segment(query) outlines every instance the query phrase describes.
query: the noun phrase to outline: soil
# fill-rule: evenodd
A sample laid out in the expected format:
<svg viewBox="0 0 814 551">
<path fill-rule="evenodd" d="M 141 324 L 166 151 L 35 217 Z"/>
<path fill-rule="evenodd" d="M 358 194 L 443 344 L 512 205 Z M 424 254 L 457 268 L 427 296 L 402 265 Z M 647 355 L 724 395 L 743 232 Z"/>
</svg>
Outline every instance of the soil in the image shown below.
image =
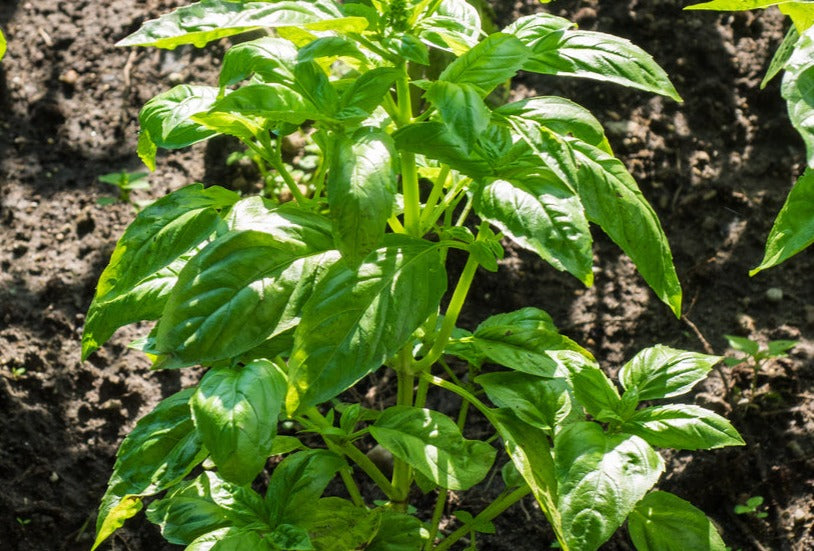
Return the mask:
<svg viewBox="0 0 814 551">
<path fill-rule="evenodd" d="M 677 0 L 561 0 L 545 6 L 552 12 L 576 20 L 582 28 L 622 35 L 650 52 L 668 72 L 685 100 L 683 104 L 607 84 L 525 75 L 515 81 L 514 96 L 559 94 L 587 106 L 606 124 L 614 150 L 624 160 L 662 220 L 685 292 L 684 318 L 676 320 L 644 284 L 629 261 L 601 232 L 596 232 L 596 284 L 588 290 L 524 252 L 510 248 L 498 274 L 482 273 L 462 323 L 471 328 L 488 315 L 533 304 L 550 312 L 563 331 L 588 347 L 611 373 L 638 350 L 656 343 L 721 354 L 727 352 L 725 334 L 800 341 L 787 358 L 772 361 L 757 376 L 758 393 L 750 400 L 751 369 L 722 367 L 691 398 L 729 417 L 748 443 L 745 447 L 705 452 L 665 454 L 669 468 L 658 486 L 692 501 L 715 520 L 732 549 L 814 549 L 814 292 L 814 251 L 805 252 L 779 267 L 749 278 L 746 272 L 762 258 L 763 241 L 784 198 L 803 165 L 803 144 L 790 125 L 776 80 L 761 92 L 759 82 L 785 31 L 783 18 L 775 10 L 729 14 L 683 12 Z M 146 328 L 125 329 L 87 362 L 79 361 L 80 334 L 97 278 L 135 209 L 122 203 L 100 207 L 96 199 L 116 195 L 96 178 L 103 173 L 141 169 L 135 154 L 138 109 L 147 99 L 179 82 L 213 83 L 224 42 L 202 50 L 181 47 L 173 52 L 117 49 L 112 45 L 149 19 L 183 3 L 178 0 L 27 0 L 0 3 L 0 26 L 6 31 L 10 50 L 0 66 L 0 528 L 0 549 L 27 551 L 89 549 L 97 509 L 121 439 L 159 399 L 197 380 L 198 371 L 150 372 L 147 361 L 124 346 Z M 251 175 L 225 167 L 227 140 L 161 155 L 149 189 L 137 198 L 158 197 L 192 180 L 243 188 Z M 478 538 L 483 550 L 526 550 L 547 548 L 550 534 L 533 500 L 527 499 L 497 520 L 498 536 Z M 136 517 L 107 544 L 108 550 L 174 550 L 143 517 Z M 541 8 L 538 1 L 494 2 L 500 23 Z M 495 490 L 485 486 L 454 498 L 456 506 L 477 512 Z M 733 514 L 735 504 L 763 495 L 765 517 Z M 603 549 L 631 549 L 623 529 Z"/>
</svg>

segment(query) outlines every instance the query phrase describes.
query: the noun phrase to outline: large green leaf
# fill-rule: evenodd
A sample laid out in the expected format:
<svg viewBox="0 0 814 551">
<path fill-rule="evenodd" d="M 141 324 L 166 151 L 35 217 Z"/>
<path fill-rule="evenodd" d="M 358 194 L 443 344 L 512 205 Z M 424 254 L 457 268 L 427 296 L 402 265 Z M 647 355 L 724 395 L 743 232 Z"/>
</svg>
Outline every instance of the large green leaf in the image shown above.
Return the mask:
<svg viewBox="0 0 814 551">
<path fill-rule="evenodd" d="M 127 518 L 131 517 L 141 509 L 141 498 L 155 494 L 178 483 L 207 456 L 190 415 L 189 402 L 193 389 L 187 389 L 171 396 L 160 402 L 152 412 L 143 417 L 121 444 L 107 490 L 100 505 L 96 528 L 97 534 L 94 549 L 124 523 Z"/>
<path fill-rule="evenodd" d="M 797 129 L 806 145 L 807 155 L 807 164 L 809 168 L 814 168 L 814 27 L 802 33 L 795 46 L 794 51 L 785 66 L 785 73 L 782 81 L 781 92 L 782 97 L 787 101 L 789 116 L 793 125 Z"/>
<path fill-rule="evenodd" d="M 385 410 L 370 428 L 371 435 L 396 457 L 404 461 L 441 488 L 456 490 L 466 490 L 485 478 L 494 462 L 496 450 L 486 442 L 465 439 L 454 421 L 442 413 L 433 410 L 404 406 L 394 406 Z"/>
<path fill-rule="evenodd" d="M 496 114 L 532 120 L 561 136 L 569 135 L 612 154 L 601 123 L 585 108 L 567 99 L 555 96 L 543 96 L 528 98 L 501 106 L 494 110 Z"/>
<path fill-rule="evenodd" d="M 539 14 L 528 20 L 520 20 L 505 31 L 515 35 L 532 51 L 532 55 L 522 68 L 527 71 L 548 74 L 580 77 L 611 82 L 667 96 L 677 101 L 681 99 L 665 72 L 645 51 L 623 38 L 601 32 L 573 30 L 567 20 L 544 14 Z M 534 27 L 533 22 L 538 22 L 538 28 Z"/>
<path fill-rule="evenodd" d="M 201 48 L 208 42 L 254 29 L 268 27 L 298 27 L 314 30 L 337 30 L 347 32 L 359 32 L 367 28 L 367 20 L 359 17 L 345 18 L 334 2 L 290 1 L 262 2 L 234 2 L 227 0 L 203 0 L 197 3 L 179 8 L 170 13 L 144 23 L 140 29 L 117 43 L 118 46 L 152 46 L 171 49 L 184 44 L 191 44 Z"/>
<path fill-rule="evenodd" d="M 286 394 L 286 382 L 284 377 L 269 360 L 258 360 L 244 366 L 236 368 L 224 367 L 213 368 L 204 376 L 191 400 L 191 408 L 195 425 L 220 474 L 225 480 L 241 485 L 249 484 L 263 468 L 272 450 L 273 440 L 277 431 L 277 420 Z"/>
<path fill-rule="evenodd" d="M 571 424 L 562 430 L 555 439 L 554 455 L 558 485 L 558 509 L 562 516 L 562 524 L 566 542 L 571 548 L 583 551 L 594 551 L 618 529 L 635 506 L 657 481 L 664 468 L 663 460 L 643 439 L 632 435 L 610 435 L 605 433 L 599 424 L 590 422 Z"/>
<path fill-rule="evenodd" d="M 218 84 L 222 87 L 234 85 L 255 74 L 266 83 L 277 83 L 292 86 L 294 81 L 293 69 L 297 61 L 298 51 L 292 43 L 284 39 L 273 37 L 265 37 L 258 39 L 238 44 L 230 48 L 224 55 Z"/>
<path fill-rule="evenodd" d="M 655 491 L 648 494 L 635 508 L 631 513 L 628 522 L 628 529 L 637 551 L 724 551 L 728 549 L 714 525 L 703 512 L 688 502 L 668 492 Z"/>
<path fill-rule="evenodd" d="M 289 413 L 314 405 L 334 397 L 351 386 L 368 373 L 378 368 L 408 342 L 412 334 L 438 307 L 447 284 L 447 278 L 439 246 L 423 240 L 388 234 L 380 248 L 369 256 L 357 270 L 351 270 L 343 263 L 335 264 L 322 279 L 302 312 L 302 319 L 295 333 L 295 345 L 289 366 L 290 387 L 287 405 Z"/>
<path fill-rule="evenodd" d="M 381 527 L 365 549 L 369 551 L 421 551 L 430 535 L 419 519 L 413 516 L 386 509 L 382 511 Z"/>
<path fill-rule="evenodd" d="M 676 316 L 680 316 L 682 294 L 668 242 L 657 216 L 642 194 L 633 178 L 627 171 L 623 163 L 603 151 L 584 142 L 573 140 L 572 144 L 579 166 L 578 192 L 589 220 L 599 225 L 611 238 L 633 261 L 641 275 L 663 302 L 669 306 Z"/>
<path fill-rule="evenodd" d="M 212 137 L 216 132 L 202 126 L 190 118 L 195 114 L 210 109 L 217 99 L 219 90 L 214 87 L 181 84 L 150 99 L 142 108 L 139 114 L 140 131 L 138 149 L 139 156 L 151 170 L 155 170 L 155 156 L 157 147 L 168 149 L 179 149 Z"/>
<path fill-rule="evenodd" d="M 265 502 L 269 512 L 269 517 L 274 524 L 299 524 L 310 515 L 311 508 L 340 469 L 348 467 L 343 458 L 325 450 L 308 450 L 296 453 L 283 460 L 273 471 L 265 498 Z"/>
<path fill-rule="evenodd" d="M 216 233 L 225 231 L 226 227 L 218 211 L 236 202 L 239 196 L 220 187 L 205 188 L 197 183 L 176 191 L 156 201 L 141 211 L 119 240 L 108 265 L 101 274 L 93 301 L 89 308 L 82 338 L 82 359 L 86 358 L 108 340 L 115 330 L 130 323 L 158 318 L 180 270 L 193 250 Z"/>
<path fill-rule="evenodd" d="M 744 445 L 744 442 L 738 433 L 726 419 L 708 410 L 697 406 L 683 404 L 679 405 L 665 405 L 646 408 L 639 411 L 621 426 L 623 431 L 638 435 L 652 445 L 658 447 L 690 450 L 719 448 L 725 446 Z"/>
<path fill-rule="evenodd" d="M 188 545 L 201 536 L 229 527 L 240 528 L 256 527 L 268 530 L 267 513 L 261 497 L 251 488 L 229 484 L 212 471 L 205 471 L 196 478 L 176 487 L 163 498 L 152 503 L 147 511 L 147 518 L 161 528 L 162 534 L 169 542 L 181 545 Z"/>
<path fill-rule="evenodd" d="M 469 152 L 461 144 L 454 132 L 445 124 L 441 122 L 421 122 L 404 126 L 394 133 L 393 137 L 398 148 L 408 152 L 417 153 L 446 164 L 458 171 L 474 178 L 481 177 L 490 174 L 492 170 L 488 162 L 476 152 Z"/>
<path fill-rule="evenodd" d="M 505 82 L 514 77 L 517 72 L 527 61 L 531 52 L 521 41 L 514 36 L 500 33 L 494 33 L 449 65 L 439 76 L 439 81 L 445 81 L 461 85 L 466 84 L 474 86 L 482 96 L 487 94 L 500 84 Z"/>
<path fill-rule="evenodd" d="M 295 81 L 297 91 L 311 102 L 323 116 L 332 116 L 339 110 L 339 94 L 323 68 L 314 61 L 298 62 L 294 69 Z"/>
<path fill-rule="evenodd" d="M 519 149 L 523 156 L 537 159 L 532 166 L 540 170 L 548 170 L 572 190 L 576 190 L 578 176 L 575 158 L 568 142 L 560 136 L 531 119 L 527 118 L 509 116 L 504 119 L 511 127 L 513 135 L 519 137 L 520 142 L 515 145 L 515 150 L 524 143 L 529 148 L 527 152 Z M 500 168 L 511 170 L 513 162 Z M 518 161 L 513 164 L 522 164 Z"/>
<path fill-rule="evenodd" d="M 498 407 L 511 409 L 519 419 L 535 427 L 545 430 L 547 434 L 552 435 L 561 427 L 584 418 L 569 389 L 566 380 L 561 378 L 544 378 L 519 372 L 498 372 L 478 376 L 474 381 L 483 387 L 490 400 Z"/>
<path fill-rule="evenodd" d="M 470 154 L 479 137 L 486 129 L 490 122 L 491 113 L 483 101 L 477 88 L 469 84 L 461 84 L 443 81 L 436 81 L 431 84 L 427 90 L 424 97 L 438 109 L 442 119 L 447 126 L 465 154 Z"/>
<path fill-rule="evenodd" d="M 254 530 L 243 528 L 228 527 L 205 534 L 191 542 L 184 551 L 275 551 L 279 548 L 270 546 L 266 537 L 260 532 Z M 290 547 L 286 549 L 298 549 L 307 550 L 312 548 L 306 547 L 295 548 Z M 274 536 L 274 532 L 268 536 Z"/>
<path fill-rule="evenodd" d="M 362 549 L 369 550 L 368 545 L 378 531 L 381 523 L 381 509 L 368 510 L 364 507 L 358 507 L 349 501 L 336 497 L 327 497 L 319 500 L 309 505 L 309 514 L 302 521 L 301 525 L 306 528 L 315 551 L 344 551 Z"/>
<path fill-rule="evenodd" d="M 385 233 L 386 224 L 394 206 L 397 187 L 398 170 L 397 166 L 398 156 L 391 138 L 385 132 L 368 132 L 363 129 L 352 137 L 338 136 L 334 140 L 331 166 L 326 185 L 334 236 L 338 249 L 350 266 L 355 267 L 379 245 Z"/>
<path fill-rule="evenodd" d="M 628 390 L 636 388 L 640 400 L 648 400 L 678 396 L 687 393 L 696 384 L 705 377 L 715 364 L 721 361 L 720 357 L 674 349 L 661 345 L 657 345 L 641 351 L 623 366 L 619 373 L 619 379 L 623 387 Z"/>
<path fill-rule="evenodd" d="M 156 351 L 172 359 L 177 366 L 212 362 L 237 356 L 294 327 L 299 321 L 300 313 L 322 272 L 337 259 L 327 221 L 320 216 L 284 206 L 271 212 L 265 225 L 266 231 L 247 230 L 231 232 L 214 241 L 189 262 L 181 272 L 157 327 Z"/>
<path fill-rule="evenodd" d="M 553 350 L 573 350 L 582 354 L 590 355 L 570 339 L 561 335 L 550 316 L 542 310 L 530 306 L 516 311 L 492 316 L 478 326 L 471 337 L 461 339 L 461 342 L 471 343 L 490 361 L 516 370 L 534 375 L 551 377 L 556 374 L 557 364 L 547 353 Z"/>
<path fill-rule="evenodd" d="M 592 239 L 581 201 L 567 187 L 555 180 L 531 175 L 510 180 L 499 179 L 477 186 L 474 197 L 474 210 L 481 218 L 496 226 L 513 241 L 524 248 L 533 251 L 557 269 L 568 271 L 589 287 L 593 283 L 592 260 Z"/>
<path fill-rule="evenodd" d="M 768 237 L 764 257 L 759 266 L 750 271 L 751 276 L 763 270 L 777 265 L 803 250 L 814 243 L 814 170 L 807 168 L 793 187 L 775 221 Z"/>
</svg>

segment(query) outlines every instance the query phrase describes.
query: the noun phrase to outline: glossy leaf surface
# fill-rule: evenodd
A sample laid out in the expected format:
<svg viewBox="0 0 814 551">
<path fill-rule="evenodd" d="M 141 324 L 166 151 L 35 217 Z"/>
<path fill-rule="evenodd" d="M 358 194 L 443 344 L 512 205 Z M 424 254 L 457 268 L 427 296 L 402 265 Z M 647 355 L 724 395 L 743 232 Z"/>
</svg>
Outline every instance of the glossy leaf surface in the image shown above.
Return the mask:
<svg viewBox="0 0 814 551">
<path fill-rule="evenodd" d="M 785 73 L 782 81 L 781 92 L 782 97 L 787 101 L 789 116 L 793 125 L 797 129 L 806 145 L 807 155 L 807 164 L 809 168 L 814 168 L 814 28 L 802 33 L 796 44 L 793 52 L 785 66 Z"/>
<path fill-rule="evenodd" d="M 223 57 L 218 84 L 222 87 L 234 85 L 252 76 L 256 75 L 267 83 L 277 83 L 291 86 L 294 80 L 293 68 L 296 64 L 298 52 L 292 43 L 284 39 L 273 37 L 265 37 L 258 39 L 238 44 L 229 49 Z"/>
<path fill-rule="evenodd" d="M 708 519 L 704 513 L 685 500 L 666 492 L 657 491 L 650 493 L 638 504 L 631 514 L 628 521 L 628 529 L 637 551 L 682 551 L 690 549 L 700 551 L 725 551 L 727 548 L 712 522 Z"/>
<path fill-rule="evenodd" d="M 476 46 L 449 65 L 439 76 L 439 81 L 446 81 L 461 85 L 468 84 L 473 86 L 480 91 L 481 95 L 486 95 L 498 85 L 511 79 L 524 64 L 529 57 L 530 52 L 520 40 L 513 36 L 499 33 L 495 33 L 486 38 Z"/>
<path fill-rule="evenodd" d="M 344 459 L 326 450 L 309 450 L 296 453 L 284 459 L 273 471 L 265 498 L 271 521 L 276 524 L 298 524 L 309 516 L 311 505 L 316 502 L 339 470 L 347 467 Z"/>
<path fill-rule="evenodd" d="M 728 420 L 708 410 L 697 406 L 681 404 L 654 406 L 640 410 L 621 427 L 623 431 L 638 435 L 652 445 L 657 447 L 689 450 L 718 448 L 727 446 L 744 445 L 744 441 Z"/>
<path fill-rule="evenodd" d="M 684 394 L 707 375 L 714 365 L 720 361 L 720 357 L 674 349 L 661 345 L 657 345 L 641 351 L 623 366 L 619 373 L 619 380 L 625 389 L 636 389 L 640 400 L 647 400 L 672 397 Z"/>
</svg>

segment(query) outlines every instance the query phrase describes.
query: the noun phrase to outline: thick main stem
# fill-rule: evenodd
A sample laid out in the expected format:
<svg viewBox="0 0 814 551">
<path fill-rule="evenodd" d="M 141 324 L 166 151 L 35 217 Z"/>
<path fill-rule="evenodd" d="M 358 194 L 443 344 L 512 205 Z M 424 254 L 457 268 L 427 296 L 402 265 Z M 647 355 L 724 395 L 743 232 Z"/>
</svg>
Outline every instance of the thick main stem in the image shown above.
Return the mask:
<svg viewBox="0 0 814 551">
<path fill-rule="evenodd" d="M 397 370 L 398 381 L 397 396 L 397 406 L 412 406 L 415 380 L 411 366 L 413 359 L 409 347 L 405 347 L 399 354 Z M 395 494 L 394 506 L 398 510 L 406 513 L 409 493 L 412 482 L 412 472 L 409 464 L 397 457 L 394 458 L 392 484 Z"/>
</svg>

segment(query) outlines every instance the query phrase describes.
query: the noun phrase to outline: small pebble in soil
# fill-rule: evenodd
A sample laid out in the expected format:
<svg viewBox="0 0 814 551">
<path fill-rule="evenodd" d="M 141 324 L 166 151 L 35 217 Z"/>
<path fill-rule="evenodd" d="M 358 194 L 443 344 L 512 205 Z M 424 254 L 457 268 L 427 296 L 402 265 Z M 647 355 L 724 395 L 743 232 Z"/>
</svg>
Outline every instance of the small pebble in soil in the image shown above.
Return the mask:
<svg viewBox="0 0 814 551">
<path fill-rule="evenodd" d="M 76 85 L 79 79 L 79 74 L 73 69 L 68 69 L 67 71 L 60 75 L 59 80 L 63 83 L 67 85 L 72 87 Z"/>
<path fill-rule="evenodd" d="M 765 294 L 767 299 L 771 302 L 781 302 L 783 299 L 783 290 L 779 288 L 773 287 L 768 289 L 767 289 Z"/>
<path fill-rule="evenodd" d="M 796 525 L 802 522 L 806 519 L 806 514 L 804 510 L 800 508 L 796 508 L 793 513 L 793 519 Z"/>
<path fill-rule="evenodd" d="M 735 318 L 738 328 L 741 334 L 748 335 L 755 331 L 756 327 L 755 321 L 752 317 L 747 314 L 743 313 L 738 313 Z"/>
<path fill-rule="evenodd" d="M 58 479 L 60 478 L 58 474 L 56 472 L 52 472 L 49 477 L 49 480 L 51 483 L 55 483 L 60 480 Z"/>
</svg>

